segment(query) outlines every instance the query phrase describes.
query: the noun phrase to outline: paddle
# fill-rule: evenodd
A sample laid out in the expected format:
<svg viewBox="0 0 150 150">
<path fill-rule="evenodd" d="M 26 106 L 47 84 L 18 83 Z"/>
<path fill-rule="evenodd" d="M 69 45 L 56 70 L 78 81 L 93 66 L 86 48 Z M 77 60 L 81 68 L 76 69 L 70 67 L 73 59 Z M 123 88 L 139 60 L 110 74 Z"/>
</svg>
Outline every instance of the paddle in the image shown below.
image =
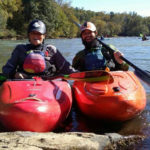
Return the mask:
<svg viewBox="0 0 150 150">
<path fill-rule="evenodd" d="M 97 82 L 104 81 L 113 82 L 113 78 L 111 74 L 108 72 L 100 70 L 93 70 L 95 71 L 90 71 L 80 72 L 72 73 L 68 75 L 52 76 L 41 76 L 42 79 L 47 80 L 60 79 L 71 80 L 80 81 L 93 82 Z M 0 74 L 0 83 L 3 83 L 7 78 L 1 73 Z M 29 80 L 27 79 L 21 79 L 24 80 Z"/>
<path fill-rule="evenodd" d="M 135 69 L 134 73 L 142 80 L 150 86 L 150 72 L 145 70 L 143 70 L 138 67 L 125 58 L 126 57 L 121 56 L 120 58 L 124 61 L 129 65 Z M 99 39 L 97 40 L 106 48 L 111 51 L 115 51 L 113 49 Z M 73 21 L 80 29 L 81 25 L 80 24 L 74 21 Z"/>
<path fill-rule="evenodd" d="M 72 73 L 68 75 L 63 75 L 51 77 L 46 76 L 42 76 L 43 79 L 50 80 L 61 78 L 61 79 L 70 80 L 79 81 L 94 82 L 106 81 L 113 82 L 113 78 L 111 74 L 108 72 L 100 70 L 93 70 L 95 71 L 90 71 L 80 72 Z"/>
</svg>

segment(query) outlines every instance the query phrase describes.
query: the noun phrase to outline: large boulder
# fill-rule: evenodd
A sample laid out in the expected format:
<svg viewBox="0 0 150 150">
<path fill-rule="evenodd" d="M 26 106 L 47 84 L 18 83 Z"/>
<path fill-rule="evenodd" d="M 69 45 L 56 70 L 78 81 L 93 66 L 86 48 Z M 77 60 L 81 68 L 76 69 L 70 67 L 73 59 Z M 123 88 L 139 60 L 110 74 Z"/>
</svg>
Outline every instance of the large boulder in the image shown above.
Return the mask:
<svg viewBox="0 0 150 150">
<path fill-rule="evenodd" d="M 15 150 L 105 150 L 121 149 L 125 148 L 130 147 L 143 140 L 145 138 L 142 136 L 135 136 L 137 135 L 129 136 L 123 136 L 115 133 L 111 133 L 103 135 L 100 135 L 92 133 L 69 132 L 65 133 L 54 133 L 52 132 L 46 133 L 26 132 L 16 131 L 18 132 L 6 132 L 0 133 L 0 149 Z"/>
</svg>

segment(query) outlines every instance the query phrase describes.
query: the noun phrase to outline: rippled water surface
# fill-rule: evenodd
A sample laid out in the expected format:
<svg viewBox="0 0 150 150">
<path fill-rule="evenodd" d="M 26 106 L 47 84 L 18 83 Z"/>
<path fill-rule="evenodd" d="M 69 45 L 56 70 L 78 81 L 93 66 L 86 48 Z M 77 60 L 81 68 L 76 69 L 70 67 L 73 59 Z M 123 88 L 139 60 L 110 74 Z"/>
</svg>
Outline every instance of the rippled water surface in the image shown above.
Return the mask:
<svg viewBox="0 0 150 150">
<path fill-rule="evenodd" d="M 97 134 L 108 132 L 116 132 L 123 135 L 130 135 L 134 134 L 141 135 L 145 135 L 148 137 L 136 148 L 134 149 L 139 150 L 149 150 L 150 148 L 150 86 L 147 85 L 141 81 L 146 91 L 147 95 L 147 104 L 145 109 L 142 114 L 131 120 L 123 123 L 116 123 L 109 125 L 111 124 L 104 123 L 100 121 L 96 121 L 90 120 L 84 116 L 80 113 L 75 105 L 73 106 L 72 110 L 68 119 L 62 127 L 63 132 L 64 131 L 73 131 L 90 132 L 99 133 Z M 124 53 L 125 58 L 126 58 L 139 67 L 144 70 L 149 70 L 150 72 L 150 40 L 146 41 L 142 41 L 140 38 L 136 37 L 120 37 L 118 38 L 109 38 L 104 40 L 103 42 L 114 45 L 117 48 L 122 52 Z M 55 45 L 63 54 L 67 60 L 71 63 L 72 60 L 74 56 L 79 50 L 83 49 L 83 46 L 80 39 L 76 38 L 77 39 L 47 39 L 46 42 L 47 43 Z M 5 64 L 13 49 L 17 44 L 20 44 L 28 41 L 25 41 L 27 40 L 21 41 L 0 40 L 0 68 Z M 131 67 L 130 70 L 134 70 Z"/>
</svg>

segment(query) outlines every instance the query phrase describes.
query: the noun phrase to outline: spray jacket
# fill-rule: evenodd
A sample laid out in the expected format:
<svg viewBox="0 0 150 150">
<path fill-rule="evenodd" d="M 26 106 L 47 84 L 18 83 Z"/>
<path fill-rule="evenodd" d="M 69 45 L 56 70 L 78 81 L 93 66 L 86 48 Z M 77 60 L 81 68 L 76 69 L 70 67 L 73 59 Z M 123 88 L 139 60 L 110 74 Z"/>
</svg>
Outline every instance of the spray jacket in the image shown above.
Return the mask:
<svg viewBox="0 0 150 150">
<path fill-rule="evenodd" d="M 85 49 L 78 52 L 74 58 L 72 64 L 72 66 L 76 69 L 80 71 L 97 70 L 102 70 L 106 68 L 107 66 L 111 71 L 122 70 L 127 71 L 129 67 L 127 63 L 120 64 L 115 60 L 113 52 L 105 48 L 97 41 L 95 46 L 90 48 L 90 49 L 85 48 Z M 118 51 L 113 45 L 109 45 L 114 51 Z"/>
<path fill-rule="evenodd" d="M 2 70 L 3 74 L 9 78 L 13 78 L 16 72 L 23 72 L 28 74 L 24 69 L 23 67 L 24 63 L 29 51 L 42 51 L 44 54 L 45 61 L 46 65 L 46 69 L 41 73 L 40 73 L 37 75 L 43 74 L 41 75 L 46 75 L 53 76 L 59 74 L 67 74 L 71 73 L 75 71 L 70 64 L 62 55 L 56 47 L 52 45 L 49 45 L 43 44 L 39 46 L 34 46 L 30 44 L 23 44 L 16 46 L 16 47 L 12 53 L 10 58 L 6 64 L 6 65 L 3 66 Z"/>
</svg>

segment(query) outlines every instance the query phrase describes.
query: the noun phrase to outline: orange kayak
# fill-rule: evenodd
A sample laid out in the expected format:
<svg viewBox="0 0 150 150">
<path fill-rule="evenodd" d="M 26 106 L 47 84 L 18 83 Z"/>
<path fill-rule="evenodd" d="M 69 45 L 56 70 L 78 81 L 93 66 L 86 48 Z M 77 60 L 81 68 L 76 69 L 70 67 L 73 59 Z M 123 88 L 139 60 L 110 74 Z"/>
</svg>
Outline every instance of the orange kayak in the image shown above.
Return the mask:
<svg viewBox="0 0 150 150">
<path fill-rule="evenodd" d="M 138 78 L 135 76 L 133 72 L 129 71 L 111 71 L 113 72 L 109 72 L 111 79 L 111 80 L 104 81 L 100 82 L 87 82 L 75 81 L 73 85 L 73 89 L 75 96 L 76 101 L 78 106 L 82 113 L 90 117 L 97 119 L 101 119 L 115 121 L 123 121 L 128 120 L 134 117 L 143 111 L 146 105 L 146 93 Z"/>
</svg>

